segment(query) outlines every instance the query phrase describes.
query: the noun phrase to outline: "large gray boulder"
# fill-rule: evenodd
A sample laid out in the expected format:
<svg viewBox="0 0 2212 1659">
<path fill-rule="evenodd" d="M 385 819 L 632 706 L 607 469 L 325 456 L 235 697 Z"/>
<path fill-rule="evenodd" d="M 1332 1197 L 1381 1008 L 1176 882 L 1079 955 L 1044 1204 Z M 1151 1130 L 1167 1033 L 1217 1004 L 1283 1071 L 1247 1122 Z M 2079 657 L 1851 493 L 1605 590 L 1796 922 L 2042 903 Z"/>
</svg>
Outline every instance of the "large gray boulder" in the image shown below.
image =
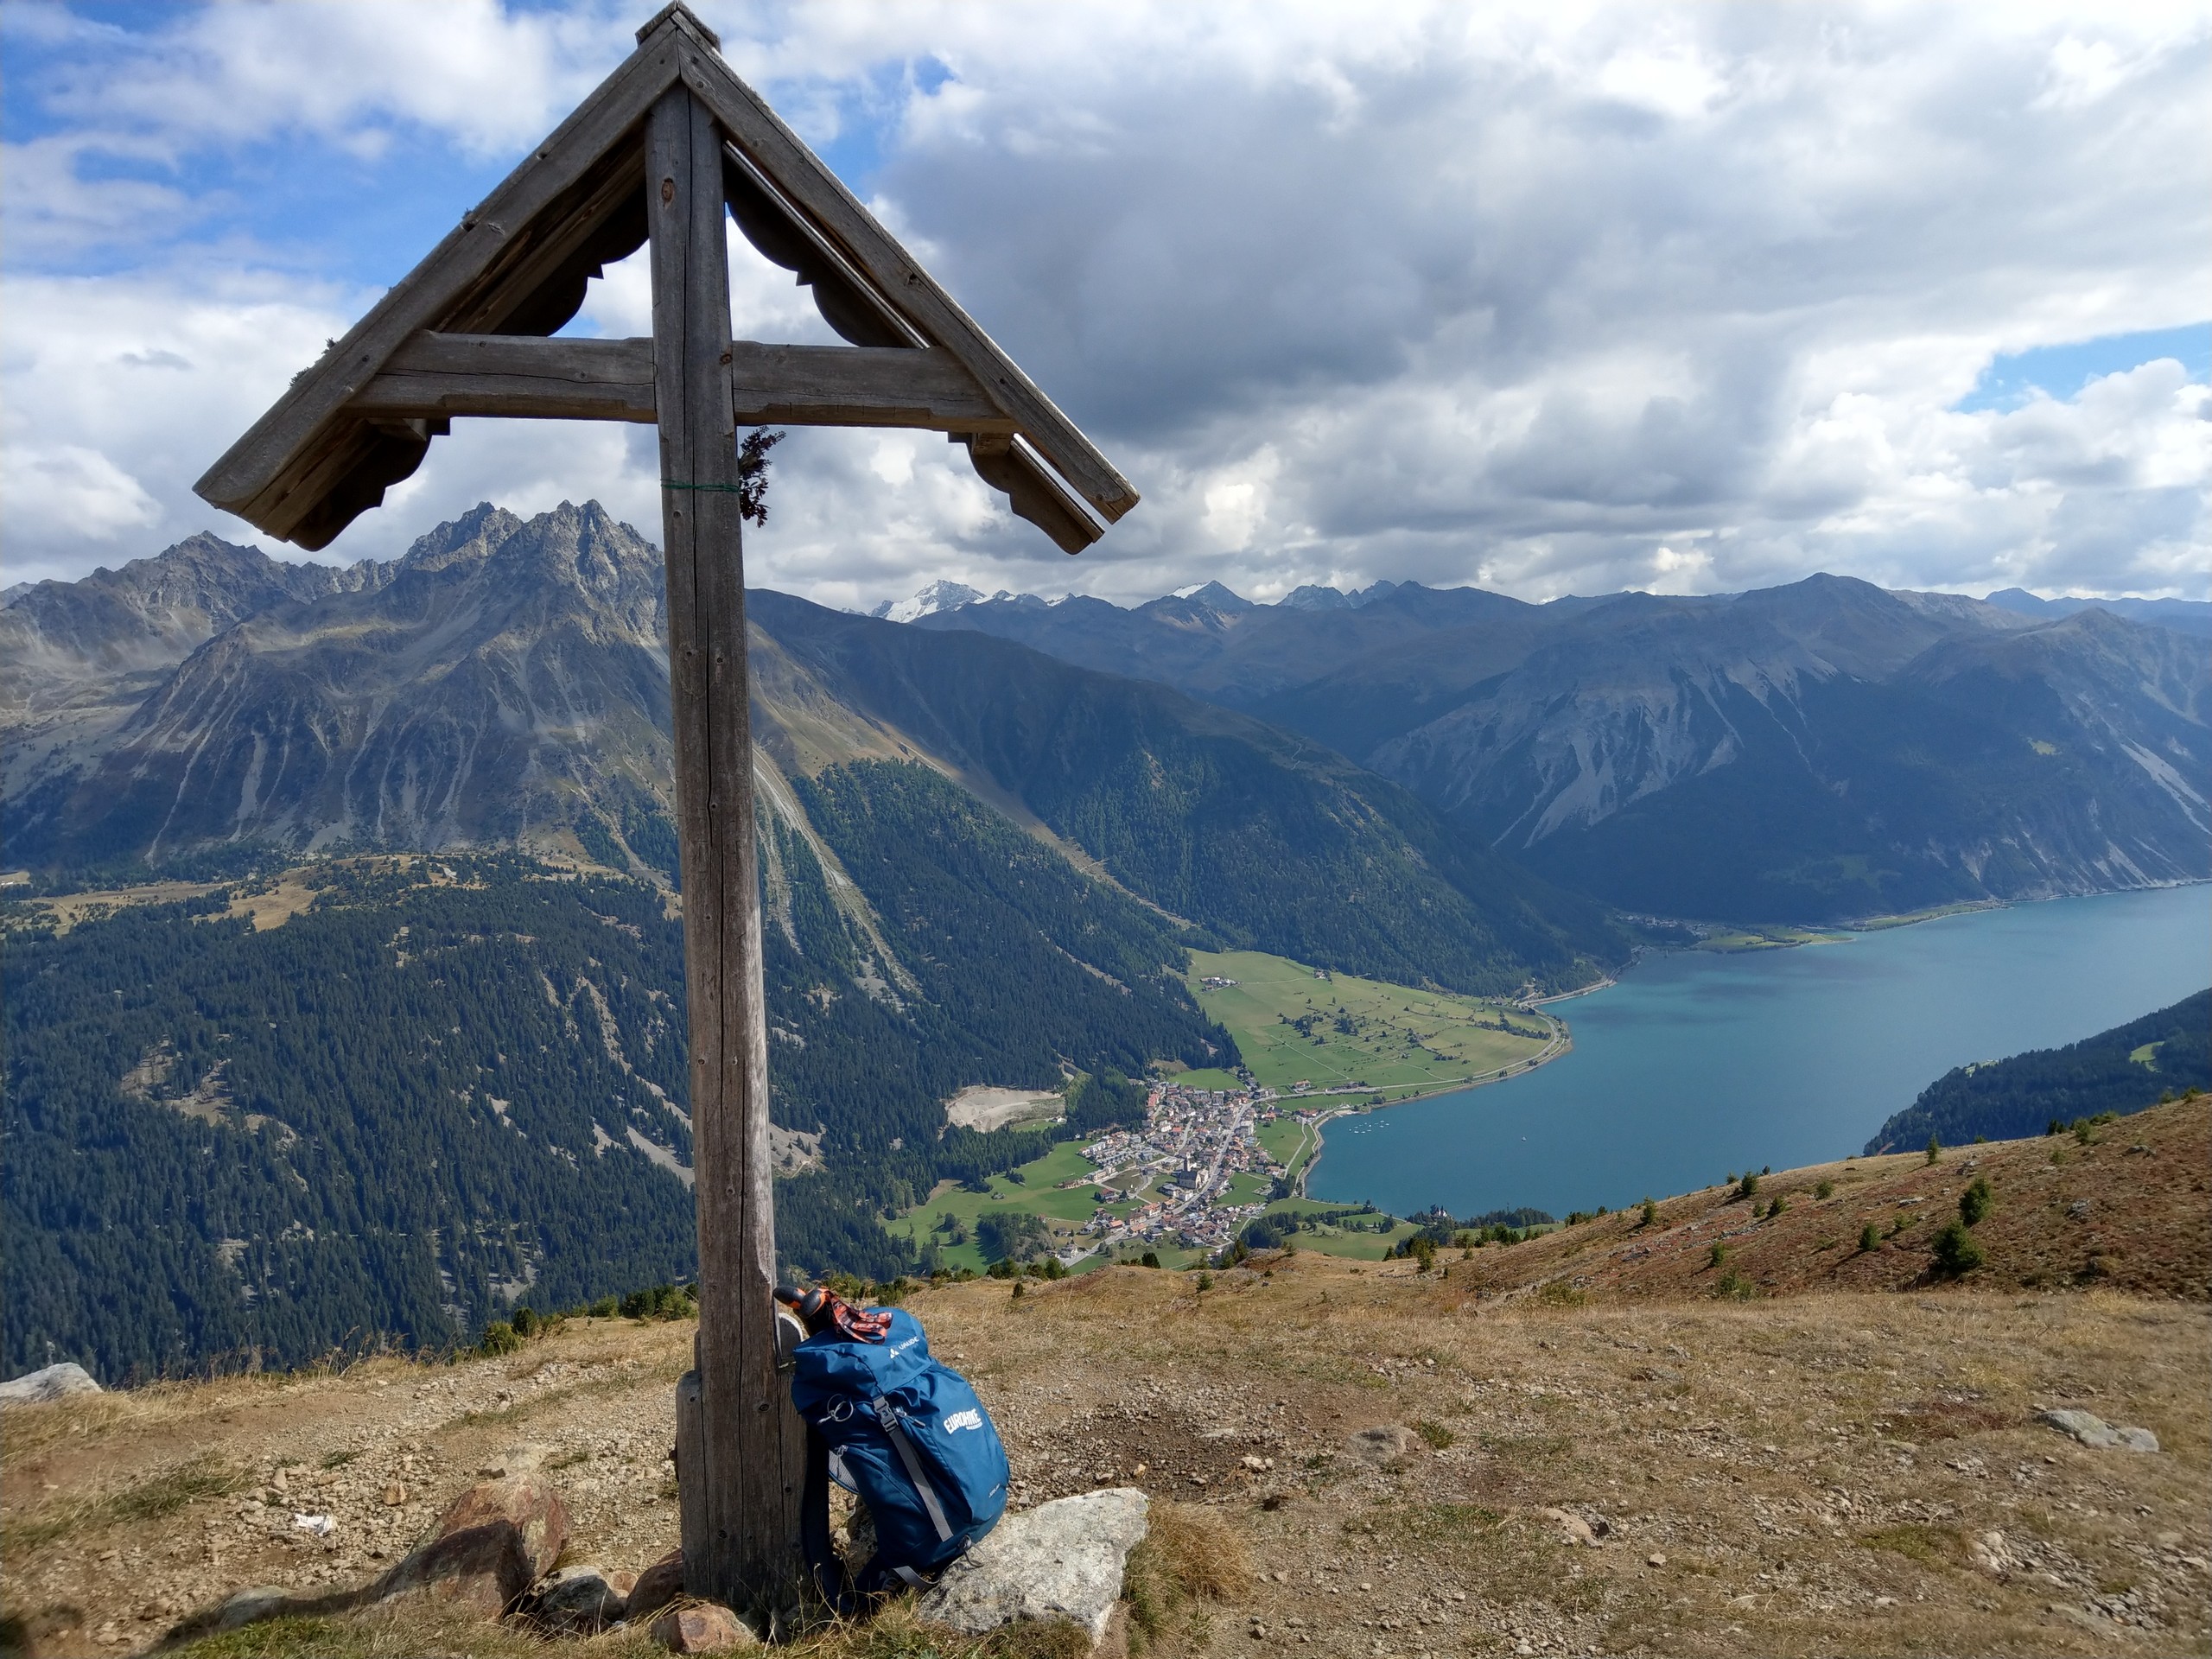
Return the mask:
<svg viewBox="0 0 2212 1659">
<path fill-rule="evenodd" d="M 1020 1620 L 1065 1620 L 1084 1627 L 1095 1642 L 1103 1636 L 1122 1590 L 1128 1552 L 1147 1535 L 1147 1497 L 1137 1488 L 1104 1489 L 1048 1503 L 1031 1510 L 1008 1516 L 924 1595 L 917 1610 L 921 1618 L 974 1636 Z"/>
<path fill-rule="evenodd" d="M 102 1392 L 100 1386 L 80 1365 L 72 1362 L 62 1362 L 0 1383 L 0 1407 L 42 1403 L 73 1395 Z"/>
</svg>

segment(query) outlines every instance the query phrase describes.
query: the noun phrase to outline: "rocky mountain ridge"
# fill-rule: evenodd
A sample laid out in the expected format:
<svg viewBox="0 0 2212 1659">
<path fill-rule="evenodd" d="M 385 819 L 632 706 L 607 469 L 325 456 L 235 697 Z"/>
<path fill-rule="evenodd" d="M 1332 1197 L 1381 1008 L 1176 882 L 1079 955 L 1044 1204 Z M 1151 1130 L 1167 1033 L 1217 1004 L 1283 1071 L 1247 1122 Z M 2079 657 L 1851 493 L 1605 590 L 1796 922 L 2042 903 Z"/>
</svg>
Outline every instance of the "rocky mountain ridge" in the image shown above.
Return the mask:
<svg viewBox="0 0 2212 1659">
<path fill-rule="evenodd" d="M 1475 589 L 1429 590 L 1411 583 L 1321 608 L 1172 595 L 1127 611 L 1095 600 L 973 602 L 917 618 L 915 626 L 991 632 L 1092 666 L 1149 677 L 1318 738 L 1558 883 L 1634 910 L 1706 918 L 1834 921 L 1976 898 L 2024 899 L 2206 877 L 2212 816 L 2211 642 L 2094 605 L 2035 616 L 1956 595 L 1886 591 L 1853 579 L 1818 576 L 1783 588 L 1691 600 L 1633 594 L 1535 606 Z"/>
</svg>

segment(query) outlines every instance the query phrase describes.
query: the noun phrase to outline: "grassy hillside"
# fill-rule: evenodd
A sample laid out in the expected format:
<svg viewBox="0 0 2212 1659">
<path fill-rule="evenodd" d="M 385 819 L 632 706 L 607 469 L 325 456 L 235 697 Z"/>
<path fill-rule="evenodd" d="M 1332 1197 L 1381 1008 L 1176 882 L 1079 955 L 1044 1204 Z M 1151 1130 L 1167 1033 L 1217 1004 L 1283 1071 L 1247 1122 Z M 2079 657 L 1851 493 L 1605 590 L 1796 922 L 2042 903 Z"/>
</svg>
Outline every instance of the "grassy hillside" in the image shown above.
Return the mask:
<svg viewBox="0 0 2212 1659">
<path fill-rule="evenodd" d="M 2203 1105 L 2159 1108 L 2055 1166 L 2042 1141 L 1975 1150 L 1997 1191 L 1987 1266 L 1961 1281 L 1925 1282 L 1925 1253 L 1892 1241 L 1855 1275 L 1823 1276 L 1822 1231 L 1910 1197 L 1955 1198 L 1965 1160 L 1861 1161 L 1844 1198 L 1815 1199 L 1820 1170 L 1770 1177 L 1792 1205 L 1742 1251 L 1770 1293 L 1718 1298 L 1694 1267 L 1714 1229 L 1748 1226 L 1750 1205 L 1710 1192 L 1669 1198 L 1640 1241 L 1618 1217 L 1439 1265 L 1346 1263 L 1306 1249 L 1211 1276 L 1121 1268 L 1053 1285 L 952 1284 L 910 1297 L 935 1346 L 973 1378 L 1009 1446 L 1017 1507 L 1101 1485 L 1140 1485 L 1173 1522 L 1193 1516 L 1245 1557 L 1211 1604 L 1156 1605 L 1151 1655 L 1408 1652 L 2094 1656 L 2202 1650 L 2212 1438 L 2202 1407 L 2211 1247 L 2200 1149 L 2211 1126 Z M 73 1656 L 150 1647 L 171 1624 L 248 1583 L 323 1588 L 364 1581 L 410 1543 L 480 1466 L 532 1444 L 575 1517 L 568 1559 L 634 1570 L 675 1544 L 678 1514 L 665 1457 L 693 1325 L 581 1319 L 512 1356 L 434 1366 L 378 1358 L 346 1370 L 160 1387 L 11 1411 L 4 1470 L 9 1611 L 36 1654 Z M 410 1607 L 218 1638 L 186 1650 L 196 1659 L 467 1652 L 486 1659 L 644 1659 L 638 1632 L 571 1643 Z M 805 1659 L 878 1659 L 894 1651 L 985 1657 L 893 1621 L 814 1637 Z M 2104 1275 L 2092 1295 L 2022 1287 L 2048 1261 L 2078 1268 L 2092 1240 L 2123 1224 L 2143 1277 Z M 2035 1421 L 2048 1406 L 2078 1406 L 2158 1434 L 2158 1455 L 2090 1450 Z M 330 1513 L 337 1530 L 318 1543 L 290 1527 L 295 1507 Z M 1567 1548 L 1565 1516 L 1605 1532 L 1601 1548 Z"/>
<path fill-rule="evenodd" d="M 1234 1035 L 1246 1067 L 1260 1084 L 1287 1094 L 1303 1083 L 1317 1092 L 1356 1084 L 1391 1101 L 1474 1081 L 1524 1065 L 1545 1052 L 1559 1036 L 1557 1023 L 1541 1013 L 1523 1012 L 1508 1001 L 1395 985 L 1344 973 L 1324 975 L 1311 966 L 1262 952 L 1192 952 L 1185 980 L 1202 1009 Z M 1224 1074 L 1200 1072 L 1180 1079 L 1195 1086 L 1227 1086 Z"/>
</svg>

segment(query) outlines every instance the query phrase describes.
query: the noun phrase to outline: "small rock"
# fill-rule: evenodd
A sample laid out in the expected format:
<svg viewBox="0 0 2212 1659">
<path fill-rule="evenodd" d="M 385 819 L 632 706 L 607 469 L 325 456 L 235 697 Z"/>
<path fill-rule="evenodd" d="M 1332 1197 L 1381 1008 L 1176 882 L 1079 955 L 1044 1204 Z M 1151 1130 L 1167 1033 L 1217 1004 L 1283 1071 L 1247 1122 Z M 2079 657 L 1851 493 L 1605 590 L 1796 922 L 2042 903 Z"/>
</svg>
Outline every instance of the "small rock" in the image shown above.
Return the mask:
<svg viewBox="0 0 2212 1659">
<path fill-rule="evenodd" d="M 1599 1547 L 1599 1541 L 1590 1524 L 1580 1516 L 1558 1508 L 1544 1507 L 1534 1511 L 1539 1517 L 1553 1523 L 1564 1535 L 1561 1541 L 1572 1546 Z"/>
<path fill-rule="evenodd" d="M 2066 1212 L 2069 1219 L 2079 1221 L 2087 1220 L 2090 1215 L 2092 1207 L 2088 1199 L 2083 1198 L 2074 1201 L 2069 1205 Z"/>
<path fill-rule="evenodd" d="M 480 1478 L 490 1479 L 510 1478 L 541 1470 L 550 1454 L 549 1448 L 540 1444 L 528 1443 L 508 1447 L 478 1471 Z"/>
<path fill-rule="evenodd" d="M 1352 1455 L 1376 1467 L 1384 1467 L 1407 1454 L 1414 1444 L 1415 1437 L 1410 1429 L 1396 1425 L 1381 1425 L 1362 1430 L 1350 1437 L 1348 1447 Z"/>
<path fill-rule="evenodd" d="M 2101 1449 L 2116 1446 L 2118 1440 L 2110 1425 L 2093 1414 L 2075 1408 L 2048 1409 L 2039 1414 L 2037 1421 L 2069 1436 L 2084 1445 Z"/>
<path fill-rule="evenodd" d="M 2001 1580 L 2009 1579 L 2012 1572 L 2022 1565 L 2001 1532 L 1992 1530 L 1975 1535 L 1970 1541 L 1969 1552 L 1975 1566 Z"/>
<path fill-rule="evenodd" d="M 0 1384 L 0 1408 L 41 1403 L 74 1395 L 103 1392 L 99 1383 L 79 1365 L 73 1362 L 61 1362 L 26 1374 Z"/>
<path fill-rule="evenodd" d="M 405 1486 L 402 1483 L 394 1482 L 387 1484 L 383 1494 L 383 1503 L 388 1507 L 402 1507 L 406 1503 L 408 1495 Z"/>
<path fill-rule="evenodd" d="M 648 1617 L 683 1595 L 683 1560 L 680 1548 L 671 1551 L 639 1573 L 627 1594 L 626 1617 L 633 1622 Z"/>
<path fill-rule="evenodd" d="M 594 1565 L 577 1565 L 561 1569 L 533 1590 L 529 1611 L 533 1620 L 550 1633 L 589 1636 L 625 1617 L 626 1598 L 613 1585 L 608 1574 Z"/>
<path fill-rule="evenodd" d="M 758 1636 L 728 1607 L 712 1602 L 698 1602 L 667 1610 L 652 1625 L 652 1640 L 677 1654 L 707 1654 L 759 1644 Z"/>
<path fill-rule="evenodd" d="M 1065 1620 L 1083 1626 L 1095 1643 L 1102 1637 L 1122 1590 L 1128 1552 L 1146 1535 L 1147 1500 L 1137 1489 L 1116 1487 L 1059 1499 L 1007 1517 L 965 1555 L 952 1564 L 916 1607 L 921 1618 L 976 1636 L 1018 1620 Z"/>
<path fill-rule="evenodd" d="M 1666 1566 L 1668 1558 L 1663 1553 L 1653 1552 L 1646 1556 L 1646 1565 L 1653 1567 L 1661 1567 Z"/>
</svg>

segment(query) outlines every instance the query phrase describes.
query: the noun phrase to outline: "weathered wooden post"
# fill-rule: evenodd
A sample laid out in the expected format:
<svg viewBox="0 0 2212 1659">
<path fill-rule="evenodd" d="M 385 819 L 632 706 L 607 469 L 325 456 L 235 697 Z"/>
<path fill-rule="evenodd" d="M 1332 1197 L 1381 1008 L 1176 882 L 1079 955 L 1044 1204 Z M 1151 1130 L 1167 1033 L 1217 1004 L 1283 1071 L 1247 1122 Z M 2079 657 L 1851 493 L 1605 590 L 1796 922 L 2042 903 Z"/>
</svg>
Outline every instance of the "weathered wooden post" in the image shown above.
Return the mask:
<svg viewBox="0 0 2212 1659">
<path fill-rule="evenodd" d="M 798 1502 L 805 1434 L 778 1376 L 777 1328 L 770 1292 L 775 1280 L 762 938 L 753 825 L 738 456 L 731 393 L 731 346 L 721 139 L 709 112 L 679 83 L 659 97 L 647 121 L 645 151 L 677 823 L 683 875 L 701 1309 L 695 1408 L 687 1388 L 678 1430 L 678 1473 L 687 1587 L 728 1600 L 734 1586 L 750 1600 L 799 1579 Z"/>
<path fill-rule="evenodd" d="M 804 1574 L 797 1529 L 804 1438 L 779 1372 L 761 920 L 754 835 L 736 429 L 756 423 L 897 426 L 941 430 L 965 446 L 978 473 L 1066 551 L 1078 552 L 1137 501 L 1128 484 L 722 60 L 714 33 L 677 3 L 639 30 L 639 49 L 241 438 L 196 486 L 200 495 L 276 537 L 319 550 L 414 470 L 454 416 L 616 419 L 658 424 L 677 817 L 683 894 L 701 1300 L 697 1370 L 678 1389 L 679 1468 L 687 1590 L 781 1618 L 798 1601 Z M 731 340 L 724 211 L 766 257 L 795 272 L 848 348 L 764 345 Z M 550 338 L 578 311 L 591 276 L 650 241 L 654 334 L 650 341 Z"/>
</svg>

